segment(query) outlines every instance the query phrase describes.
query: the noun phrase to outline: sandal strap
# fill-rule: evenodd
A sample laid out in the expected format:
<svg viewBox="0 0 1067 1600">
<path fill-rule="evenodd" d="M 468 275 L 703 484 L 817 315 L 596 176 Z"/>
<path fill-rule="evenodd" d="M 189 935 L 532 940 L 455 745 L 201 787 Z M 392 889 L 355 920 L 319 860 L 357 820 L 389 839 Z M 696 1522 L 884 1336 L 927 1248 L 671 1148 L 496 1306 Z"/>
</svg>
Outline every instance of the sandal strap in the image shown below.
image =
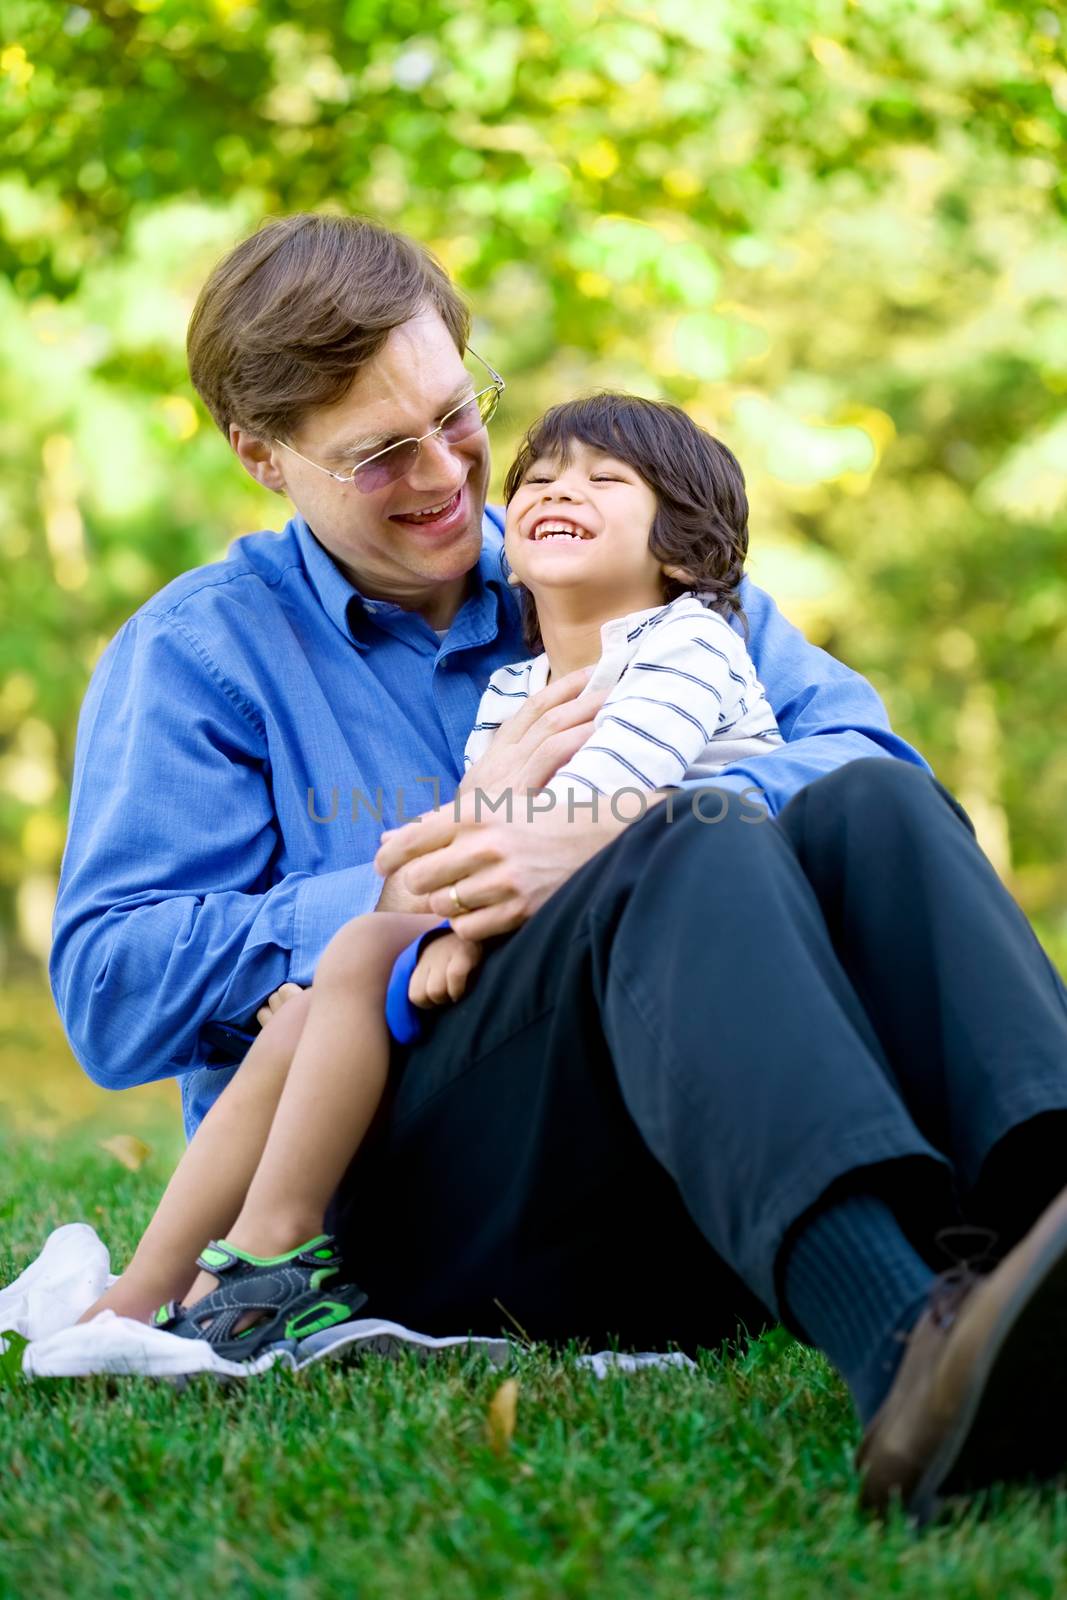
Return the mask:
<svg viewBox="0 0 1067 1600">
<path fill-rule="evenodd" d="M 240 1265 L 240 1259 L 236 1253 L 222 1241 L 211 1241 L 196 1259 L 196 1265 L 203 1270 L 219 1277 L 231 1272 Z"/>
<path fill-rule="evenodd" d="M 221 1279 L 232 1274 L 246 1275 L 249 1270 L 278 1267 L 295 1263 L 307 1266 L 317 1271 L 340 1270 L 342 1260 L 331 1235 L 320 1235 L 307 1242 L 297 1250 L 275 1258 L 257 1258 L 222 1240 L 211 1240 L 195 1263 L 203 1270 Z"/>
<path fill-rule="evenodd" d="M 182 1309 L 178 1302 L 172 1299 L 159 1307 L 152 1315 L 150 1322 L 151 1326 L 166 1331 L 178 1318 L 181 1314 Z"/>
</svg>

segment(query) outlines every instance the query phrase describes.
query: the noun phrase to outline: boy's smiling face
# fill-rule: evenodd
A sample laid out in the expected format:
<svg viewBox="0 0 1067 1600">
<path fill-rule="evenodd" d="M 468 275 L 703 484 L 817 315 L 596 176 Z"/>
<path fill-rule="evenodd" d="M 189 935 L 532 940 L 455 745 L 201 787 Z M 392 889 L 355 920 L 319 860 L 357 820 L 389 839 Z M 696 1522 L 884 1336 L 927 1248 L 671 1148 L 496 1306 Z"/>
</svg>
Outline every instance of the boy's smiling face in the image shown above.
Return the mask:
<svg viewBox="0 0 1067 1600">
<path fill-rule="evenodd" d="M 575 440 L 570 443 L 566 459 L 538 458 L 532 462 L 506 511 L 505 550 L 511 568 L 539 603 L 561 589 L 579 589 L 618 607 L 615 615 L 664 603 L 662 567 L 649 547 L 649 537 L 657 506 L 655 494 L 634 468 L 594 446 Z"/>
</svg>

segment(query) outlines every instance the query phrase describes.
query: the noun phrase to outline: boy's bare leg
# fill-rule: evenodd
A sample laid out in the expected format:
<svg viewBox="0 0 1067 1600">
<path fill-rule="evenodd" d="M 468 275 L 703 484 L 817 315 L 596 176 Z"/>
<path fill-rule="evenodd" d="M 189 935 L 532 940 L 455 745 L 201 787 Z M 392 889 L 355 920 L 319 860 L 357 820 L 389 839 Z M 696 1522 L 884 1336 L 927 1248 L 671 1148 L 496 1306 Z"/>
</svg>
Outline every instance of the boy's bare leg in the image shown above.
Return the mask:
<svg viewBox="0 0 1067 1600">
<path fill-rule="evenodd" d="M 226 1233 L 239 1211 L 263 1151 L 282 1089 L 310 1008 L 310 994 L 297 991 L 268 1019 L 229 1085 L 208 1112 L 180 1162 L 126 1271 L 80 1319 L 84 1323 L 103 1310 L 146 1321 L 161 1304 L 184 1296 L 196 1273 L 195 1258 L 210 1240 Z"/>
<path fill-rule="evenodd" d="M 401 913 L 372 913 L 345 925 L 328 945 L 316 969 L 306 1018 L 263 1153 L 237 1219 L 224 1231 L 227 1242 L 253 1255 L 268 1258 L 287 1253 L 322 1232 L 326 1208 L 367 1131 L 379 1103 L 387 1077 L 390 1044 L 384 1013 L 385 991 L 395 959 L 412 940 L 440 923 L 438 917 Z M 215 1277 L 202 1272 L 184 1298 L 191 1304 L 215 1287 Z"/>
</svg>

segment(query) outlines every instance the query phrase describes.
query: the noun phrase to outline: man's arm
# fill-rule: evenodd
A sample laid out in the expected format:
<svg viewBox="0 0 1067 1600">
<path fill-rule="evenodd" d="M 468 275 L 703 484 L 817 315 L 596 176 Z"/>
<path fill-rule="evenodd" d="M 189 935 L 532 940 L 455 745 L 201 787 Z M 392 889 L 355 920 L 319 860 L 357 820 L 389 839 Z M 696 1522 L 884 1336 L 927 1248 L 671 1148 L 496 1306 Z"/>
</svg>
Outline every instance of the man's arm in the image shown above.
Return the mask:
<svg viewBox="0 0 1067 1600">
<path fill-rule="evenodd" d="M 257 710 L 217 670 L 197 639 L 174 618 L 138 614 L 122 628 L 97 666 L 79 720 L 70 821 L 54 921 L 50 973 L 53 994 L 73 1050 L 87 1073 L 104 1087 L 118 1088 L 180 1073 L 196 1066 L 199 1029 L 209 1021 L 247 1022 L 269 993 L 288 980 L 308 984 L 322 949 L 345 920 L 375 907 L 383 884 L 370 862 L 319 875 L 295 871 L 272 885 L 271 869 L 279 844 L 263 726 Z"/>
<path fill-rule="evenodd" d="M 799 790 L 849 761 L 865 757 L 885 757 L 903 760 L 930 770 L 922 756 L 892 731 L 886 710 L 874 688 L 865 678 L 810 642 L 784 618 L 771 596 L 745 579 L 742 588 L 742 600 L 750 628 L 749 651 L 786 743 L 750 760 L 732 764 L 715 776 L 714 787 L 740 791 L 750 787 L 761 790 L 771 815 L 777 815 Z M 710 781 L 690 779 L 682 787 L 707 788 Z"/>
</svg>

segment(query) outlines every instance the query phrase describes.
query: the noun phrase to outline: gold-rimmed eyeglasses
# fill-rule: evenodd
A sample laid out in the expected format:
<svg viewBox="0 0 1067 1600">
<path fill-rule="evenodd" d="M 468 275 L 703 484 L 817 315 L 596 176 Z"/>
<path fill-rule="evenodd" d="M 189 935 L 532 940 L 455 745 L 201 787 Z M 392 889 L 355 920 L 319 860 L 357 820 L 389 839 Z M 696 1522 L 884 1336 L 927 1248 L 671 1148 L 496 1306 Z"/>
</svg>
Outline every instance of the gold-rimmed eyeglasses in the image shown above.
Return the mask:
<svg viewBox="0 0 1067 1600">
<path fill-rule="evenodd" d="M 361 493 L 371 493 L 401 479 L 414 465 L 422 444 L 426 439 L 439 435 L 450 444 L 459 443 L 487 425 L 496 411 L 500 396 L 506 386 L 502 377 L 468 345 L 466 352 L 480 362 L 490 375 L 491 383 L 449 411 L 434 428 L 419 437 L 400 439 L 369 456 L 346 473 L 338 473 L 308 458 L 278 437 L 274 441 L 306 463 L 325 473 L 339 483 L 354 485 Z"/>
</svg>

